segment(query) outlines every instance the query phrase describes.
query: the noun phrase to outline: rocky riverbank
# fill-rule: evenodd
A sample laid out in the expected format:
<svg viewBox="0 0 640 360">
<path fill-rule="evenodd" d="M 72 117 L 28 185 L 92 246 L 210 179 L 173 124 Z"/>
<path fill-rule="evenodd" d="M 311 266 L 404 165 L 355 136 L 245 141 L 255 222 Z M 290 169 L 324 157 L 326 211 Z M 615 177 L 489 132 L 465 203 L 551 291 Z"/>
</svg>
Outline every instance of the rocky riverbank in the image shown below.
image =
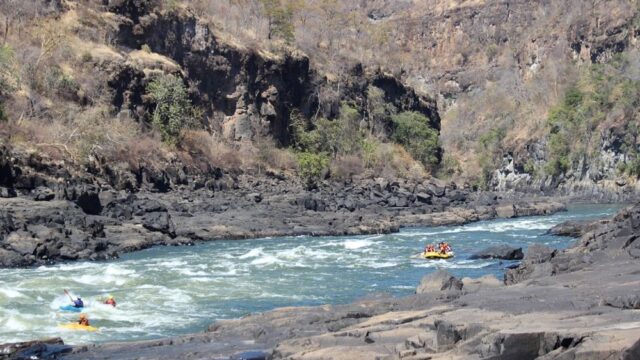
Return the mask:
<svg viewBox="0 0 640 360">
<path fill-rule="evenodd" d="M 425 277 L 416 295 L 400 299 L 390 298 L 367 300 L 347 305 L 279 309 L 234 320 L 220 321 L 213 325 L 204 333 L 174 338 L 141 342 L 76 346 L 64 359 L 131 359 L 135 358 L 174 359 L 246 358 L 331 359 L 377 358 L 382 359 L 515 359 L 637 359 L 640 355 L 640 297 L 637 277 L 640 267 L 637 236 L 640 216 L 640 205 L 622 211 L 609 222 L 586 234 L 571 248 L 561 251 L 539 246 L 530 247 L 520 268 L 508 271 L 505 277 L 507 285 L 491 276 L 478 279 L 457 279 L 442 271 Z"/>
<path fill-rule="evenodd" d="M 0 198 L 0 265 L 6 267 L 27 266 L 82 259 L 98 260 L 116 257 L 120 254 L 159 245 L 182 245 L 217 239 L 236 239 L 294 235 L 350 235 L 394 232 L 405 226 L 432 226 L 458 224 L 497 218 L 550 214 L 565 209 L 563 204 L 547 201 L 506 201 L 491 193 L 476 193 L 467 188 L 460 189 L 454 184 L 431 179 L 421 182 L 363 179 L 357 183 L 325 183 L 313 191 L 308 191 L 294 181 L 285 178 L 241 176 L 236 179 L 225 176 L 199 189 L 184 188 L 163 192 L 143 191 L 136 192 L 118 191 L 87 185 L 52 188 L 38 186 L 20 196 Z"/>
</svg>

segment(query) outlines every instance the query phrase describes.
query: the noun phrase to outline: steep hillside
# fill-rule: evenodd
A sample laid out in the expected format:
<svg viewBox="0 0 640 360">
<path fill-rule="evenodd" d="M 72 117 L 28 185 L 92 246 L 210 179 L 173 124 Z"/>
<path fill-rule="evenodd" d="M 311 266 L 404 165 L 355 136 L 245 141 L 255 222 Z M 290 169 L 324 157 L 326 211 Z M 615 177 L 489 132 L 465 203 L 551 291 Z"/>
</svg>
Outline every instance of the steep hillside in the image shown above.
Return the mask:
<svg viewBox="0 0 640 360">
<path fill-rule="evenodd" d="M 275 50 L 259 44 L 244 44 L 229 33 L 218 29 L 207 14 L 197 15 L 188 5 L 149 0 L 99 2 L 52 1 L 3 2 L 4 23 L 2 113 L 3 144 L 17 157 L 34 154 L 61 166 L 96 175 L 117 188 L 136 188 L 145 180 L 141 173 L 152 172 L 154 178 L 176 178 L 171 173 L 182 172 L 215 176 L 219 171 L 256 174 L 266 171 L 297 174 L 311 186 L 322 177 L 341 179 L 364 173 L 422 177 L 441 160 L 437 138 L 440 122 L 435 102 L 401 83 L 396 77 L 381 70 L 355 66 L 335 81 L 311 67 L 307 55 L 284 43 Z M 407 121 L 413 121 L 429 134 L 429 156 L 416 163 L 408 153 L 425 142 L 412 133 L 398 135 Z M 373 110 L 384 117 L 376 118 L 367 114 Z M 14 19 L 9 14 L 21 15 Z"/>
<path fill-rule="evenodd" d="M 459 0 L 346 1 L 294 0 L 208 1 L 204 0 L 12 1 L 3 2 L 4 26 L 2 116 L 10 120 L 2 129 L 13 148 L 34 150 L 57 159 L 72 157 L 80 165 L 91 159 L 139 168 L 139 158 L 159 169 L 178 158 L 190 169 L 222 168 L 235 171 L 259 173 L 265 169 L 295 173 L 311 183 L 321 177 L 350 178 L 354 176 L 423 177 L 429 172 L 482 188 L 559 193 L 620 200 L 637 192 L 638 165 L 637 116 L 640 10 L 638 0 L 591 1 Z M 167 100 L 180 106 L 158 107 Z"/>
<path fill-rule="evenodd" d="M 637 146 L 614 135 L 637 121 L 633 116 L 638 104 L 627 100 L 638 96 L 632 90 L 637 86 L 637 37 L 639 29 L 639 3 L 634 0 L 592 1 L 463 1 L 435 0 L 351 2 L 341 1 L 283 1 L 279 2 L 288 12 L 291 28 L 280 37 L 309 53 L 311 61 L 328 74 L 342 74 L 348 71 L 350 64 L 361 63 L 368 67 L 380 66 L 397 75 L 412 86 L 437 98 L 443 118 L 441 139 L 445 154 L 440 174 L 479 185 L 503 190 L 552 191 L 558 188 L 567 193 L 596 194 L 605 198 L 623 198 L 636 187 L 637 174 L 626 169 L 633 166 Z M 232 15 L 218 21 L 222 28 L 239 31 L 246 41 L 265 40 L 273 28 L 269 19 L 259 12 L 260 1 L 248 1 L 245 13 L 231 2 L 205 6 L 206 2 L 193 0 L 189 3 L 204 13 L 226 12 Z M 582 132 L 576 137 L 559 135 L 550 118 L 552 108 L 561 106 L 569 89 L 579 87 L 584 94 L 603 85 L 608 90 L 593 97 L 588 124 L 579 125 Z M 564 136 L 568 149 L 559 149 L 550 138 Z M 585 131 L 597 134 L 587 141 L 581 141 Z M 269 46 L 278 46 L 272 39 Z"/>
</svg>

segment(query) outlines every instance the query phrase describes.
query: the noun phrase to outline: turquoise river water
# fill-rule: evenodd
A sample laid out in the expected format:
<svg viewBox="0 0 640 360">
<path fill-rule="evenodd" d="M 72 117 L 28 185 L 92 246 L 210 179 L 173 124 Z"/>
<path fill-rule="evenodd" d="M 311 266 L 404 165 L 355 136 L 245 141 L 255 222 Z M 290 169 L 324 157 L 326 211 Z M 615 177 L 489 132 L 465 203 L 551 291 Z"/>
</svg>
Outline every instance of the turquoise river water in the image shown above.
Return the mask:
<svg viewBox="0 0 640 360">
<path fill-rule="evenodd" d="M 542 235 L 551 226 L 569 219 L 585 219 L 613 214 L 619 206 L 595 205 L 581 205 L 551 216 L 488 221 L 459 226 L 403 229 L 400 233 L 386 235 L 338 237 L 292 237 L 210 242 L 190 247 L 158 247 L 126 255 L 117 260 L 102 262 L 78 262 L 24 269 L 0 269 L 0 343 L 29 340 L 43 337 L 60 336 L 68 343 L 142 340 L 202 331 L 217 319 L 235 318 L 250 313 L 286 306 L 348 303 L 361 298 L 384 294 L 399 296 L 412 294 L 423 275 L 443 267 L 459 277 L 477 277 L 492 273 L 501 278 L 507 262 L 488 260 L 467 260 L 470 254 L 491 245 L 502 244 L 525 247 L 536 242 L 561 249 L 571 243 L 573 239 Z M 79 314 L 59 312 L 58 308 L 69 303 L 63 292 L 65 288 L 82 297 L 88 305 L 85 310 L 91 321 L 100 330 L 92 333 L 62 330 L 57 325 L 74 321 Z M 457 255 L 453 260 L 424 260 L 412 258 L 426 243 L 448 241 Z M 115 296 L 119 307 L 113 308 L 101 304 L 99 299 L 108 294 Z"/>
</svg>

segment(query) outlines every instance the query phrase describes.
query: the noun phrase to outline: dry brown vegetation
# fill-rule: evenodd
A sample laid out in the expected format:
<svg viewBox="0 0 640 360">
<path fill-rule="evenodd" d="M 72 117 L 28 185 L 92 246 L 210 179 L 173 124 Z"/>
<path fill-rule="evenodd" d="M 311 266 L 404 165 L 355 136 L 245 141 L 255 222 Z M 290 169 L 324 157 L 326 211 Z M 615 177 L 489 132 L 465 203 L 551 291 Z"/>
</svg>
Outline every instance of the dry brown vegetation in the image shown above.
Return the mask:
<svg viewBox="0 0 640 360">
<path fill-rule="evenodd" d="M 591 1 L 515 2 L 511 8 L 502 2 L 491 2 L 476 0 L 418 0 L 405 2 L 317 0 L 280 0 L 281 6 L 291 10 L 296 46 L 309 54 L 316 66 L 339 84 L 342 75 L 356 62 L 371 67 L 381 67 L 401 77 L 408 83 L 438 98 L 443 117 L 441 139 L 448 157 L 454 160 L 465 175 L 477 180 L 481 164 L 479 139 L 495 129 L 506 129 L 506 135 L 500 142 L 505 151 L 519 152 L 533 140 L 549 135 L 546 125 L 547 111 L 561 100 L 567 88 L 577 80 L 582 66 L 591 62 L 588 55 L 575 53 L 570 40 L 576 31 L 592 26 L 597 33 L 599 27 L 631 25 L 639 9 L 637 0 Z M 191 0 L 187 2 L 203 16 L 211 18 L 221 30 L 238 37 L 242 42 L 276 50 L 282 44 L 276 39 L 268 39 L 268 23 L 261 9 L 262 0 L 233 0 L 219 1 Z M 599 19 L 596 23 L 587 19 Z"/>
<path fill-rule="evenodd" d="M 162 143 L 160 134 L 146 121 L 140 121 L 125 113 L 116 114 L 111 104 L 111 94 L 106 82 L 113 67 L 126 62 L 153 72 L 175 73 L 179 68 L 175 62 L 146 48 L 124 53 L 111 44 L 117 26 L 112 16 L 104 12 L 99 2 L 52 1 L 32 0 L 25 1 L 8 0 L 0 2 L 0 40 L 11 56 L 3 63 L 6 73 L 4 84 L 0 98 L 4 122 L 0 123 L 4 143 L 31 152 L 38 152 L 55 160 L 84 164 L 96 160 L 124 164 L 132 168 L 143 166 L 159 167 L 176 159 L 201 172 L 216 167 L 232 170 L 259 173 L 267 171 L 294 172 L 299 165 L 293 150 L 278 148 L 271 138 L 258 137 L 251 142 L 234 142 L 225 139 L 219 134 L 197 129 L 185 130 L 178 144 L 168 146 Z M 274 21 L 266 11 L 268 4 L 263 0 L 207 1 L 161 1 L 166 8 L 188 8 L 215 24 L 220 38 L 243 47 L 252 47 L 264 54 L 277 53 L 292 45 L 318 54 L 312 60 L 331 78 L 338 80 L 352 63 L 355 44 L 373 49 L 372 41 L 386 41 L 384 34 L 373 28 L 365 17 L 355 16 L 356 7 L 337 1 L 307 1 L 297 0 L 273 2 L 278 9 L 286 9 L 294 26 L 295 44 L 287 45 L 281 34 L 271 28 Z M 360 174 L 395 176 L 424 176 L 426 170 L 398 145 L 380 143 L 368 153 L 356 153 L 332 157 L 329 168 L 335 178 L 344 179 Z M 340 83 L 334 88 L 325 88 L 319 98 L 340 96 Z M 372 60 L 375 54 L 359 54 L 357 61 Z"/>
<path fill-rule="evenodd" d="M 517 2 L 512 10 L 501 2 L 474 0 L 357 1 L 331 0 L 161 0 L 165 8 L 187 8 L 213 25 L 220 39 L 241 47 L 256 49 L 266 55 L 279 53 L 284 48 L 297 47 L 309 55 L 313 63 L 332 83 L 319 98 L 340 96 L 342 76 L 357 62 L 369 67 L 380 67 L 401 77 L 407 83 L 438 98 L 442 122 L 441 141 L 452 169 L 444 169 L 451 174 L 462 173 L 473 179 L 479 177 L 482 157 L 480 139 L 490 137 L 493 131 L 504 129 L 505 135 L 496 146 L 505 151 L 519 151 L 532 140 L 549 135 L 546 125 L 547 111 L 562 99 L 567 88 L 579 78 L 580 68 L 591 63 L 588 54 L 576 53 L 569 39 L 582 27 L 603 27 L 631 23 L 638 12 L 638 0 L 618 0 L 594 2 L 585 0 Z M 110 109 L 105 74 L 113 63 L 129 61 L 154 71 L 174 72 L 177 65 L 168 59 L 144 49 L 125 55 L 110 45 L 116 25 L 114 19 L 102 12 L 99 1 L 4 0 L 0 2 L 0 36 L 3 46 L 13 49 L 12 60 L 2 65 L 10 70 L 3 84 L 15 84 L 9 96 L 7 89 L 0 89 L 0 114 L 9 120 L 3 127 L 13 145 L 35 147 L 54 156 L 71 158 L 80 163 L 96 155 L 119 162 L 126 158 L 145 158 L 154 164 L 175 157 L 193 162 L 194 167 L 214 166 L 260 172 L 267 170 L 292 171 L 296 166 L 295 156 L 287 149 L 278 149 L 267 139 L 258 139 L 253 143 L 231 143 L 216 135 L 199 130 L 188 131 L 176 147 L 164 146 L 150 126 L 116 114 Z M 423 176 L 426 172 L 400 146 L 380 142 L 373 153 L 345 154 L 332 157 L 331 171 L 338 179 L 359 173 L 410 176 Z M 126 160 L 135 167 L 136 159 Z"/>
</svg>

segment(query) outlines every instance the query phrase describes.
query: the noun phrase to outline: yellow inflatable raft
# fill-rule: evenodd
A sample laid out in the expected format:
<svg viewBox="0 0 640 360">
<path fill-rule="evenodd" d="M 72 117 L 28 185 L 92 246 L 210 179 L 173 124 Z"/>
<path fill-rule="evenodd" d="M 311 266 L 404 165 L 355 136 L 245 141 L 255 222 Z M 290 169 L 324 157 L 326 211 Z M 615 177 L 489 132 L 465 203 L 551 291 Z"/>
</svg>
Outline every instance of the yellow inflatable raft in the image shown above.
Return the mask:
<svg viewBox="0 0 640 360">
<path fill-rule="evenodd" d="M 60 328 L 70 330 L 86 331 L 93 332 L 98 330 L 98 328 L 91 326 L 81 325 L 77 323 L 71 323 L 67 324 L 61 324 L 57 326 Z"/>
<path fill-rule="evenodd" d="M 439 252 L 425 252 L 421 254 L 422 258 L 429 259 L 448 259 L 454 257 L 454 253 L 453 252 L 449 252 L 445 254 L 443 254 Z"/>
</svg>

